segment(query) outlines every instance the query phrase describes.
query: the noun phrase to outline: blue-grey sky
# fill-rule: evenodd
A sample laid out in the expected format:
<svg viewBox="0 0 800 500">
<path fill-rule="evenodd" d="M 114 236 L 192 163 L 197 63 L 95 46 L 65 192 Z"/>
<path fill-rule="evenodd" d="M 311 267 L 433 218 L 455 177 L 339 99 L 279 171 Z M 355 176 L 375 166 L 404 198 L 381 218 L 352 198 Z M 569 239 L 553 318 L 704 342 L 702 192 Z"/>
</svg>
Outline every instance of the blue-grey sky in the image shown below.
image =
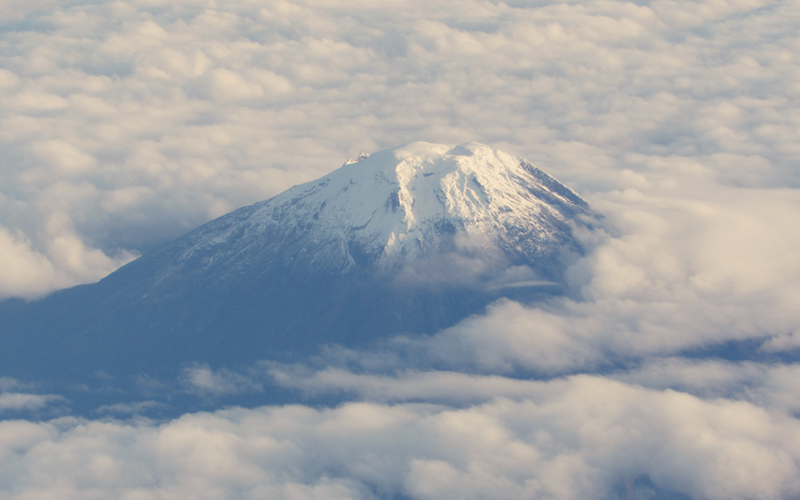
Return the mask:
<svg viewBox="0 0 800 500">
<path fill-rule="evenodd" d="M 168 1 L 2 1 L 0 10 L 0 296 L 34 298 L 58 288 L 95 281 L 130 259 L 208 220 L 325 174 L 356 155 L 419 140 L 447 143 L 482 142 L 529 160 L 576 190 L 604 215 L 603 230 L 582 236 L 588 253 L 567 273 L 573 296 L 535 309 L 507 301 L 428 339 L 398 339 L 384 352 L 329 351 L 322 366 L 261 366 L 245 374 L 189 367 L 181 384 L 203 396 L 259 389 L 259 384 L 276 382 L 306 392 L 339 391 L 353 402 L 330 409 L 294 406 L 222 410 L 169 421 L 118 420 L 152 406 L 152 402 L 101 409 L 96 420 L 0 421 L 0 496 L 7 498 L 369 498 L 402 495 L 412 498 L 646 498 L 651 488 L 707 499 L 796 498 L 800 493 L 800 365 L 681 357 L 685 351 L 739 340 L 763 342 L 762 353 L 786 353 L 800 346 L 800 3 L 796 1 L 477 1 Z M 0 379 L 0 417 L 59 403 L 23 381 Z M 630 363 L 631 369 L 607 372 L 610 361 Z M 518 373 L 534 373 L 539 381 L 514 379 Z"/>
</svg>

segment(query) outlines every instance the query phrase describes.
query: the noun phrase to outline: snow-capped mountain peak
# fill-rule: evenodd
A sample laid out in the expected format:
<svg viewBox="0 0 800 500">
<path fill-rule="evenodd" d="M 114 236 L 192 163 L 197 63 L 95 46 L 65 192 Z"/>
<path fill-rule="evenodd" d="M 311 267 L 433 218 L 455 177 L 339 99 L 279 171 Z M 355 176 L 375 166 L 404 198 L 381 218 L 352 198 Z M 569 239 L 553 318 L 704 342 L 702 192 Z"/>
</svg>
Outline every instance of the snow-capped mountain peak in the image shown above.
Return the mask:
<svg viewBox="0 0 800 500">
<path fill-rule="evenodd" d="M 256 247 L 292 246 L 292 258 L 304 259 L 308 265 L 335 268 L 345 272 L 365 263 L 383 269 L 393 269 L 399 264 L 441 252 L 465 253 L 486 258 L 502 253 L 512 261 L 533 259 L 570 240 L 568 225 L 577 213 L 586 212 L 586 203 L 573 192 L 526 161 L 474 142 L 456 146 L 416 142 L 408 145 L 360 157 L 316 181 L 296 186 L 271 199 L 231 214 L 227 219 L 238 219 L 222 233 L 210 235 L 202 227 L 183 256 L 197 255 L 201 247 L 208 251 L 212 245 L 227 254 L 249 252 Z M 207 255 L 208 263 L 220 260 L 220 256 L 199 252 Z"/>
<path fill-rule="evenodd" d="M 120 377 L 180 368 L 187 363 L 247 363 L 314 352 L 325 343 L 359 347 L 401 333 L 433 333 L 483 309 L 501 296 L 530 301 L 561 294 L 564 270 L 582 250 L 572 231 L 592 213 L 575 193 L 529 163 L 475 142 L 455 146 L 420 142 L 359 157 L 318 180 L 294 187 L 270 199 L 238 210 L 210 222 L 123 267 L 96 284 L 65 290 L 32 304 L 7 303 L 0 310 L 0 319 L 7 331 L 0 352 L 1 364 L 14 373 L 48 373 L 53 370 L 69 370 L 86 379 L 98 370 Z"/>
</svg>

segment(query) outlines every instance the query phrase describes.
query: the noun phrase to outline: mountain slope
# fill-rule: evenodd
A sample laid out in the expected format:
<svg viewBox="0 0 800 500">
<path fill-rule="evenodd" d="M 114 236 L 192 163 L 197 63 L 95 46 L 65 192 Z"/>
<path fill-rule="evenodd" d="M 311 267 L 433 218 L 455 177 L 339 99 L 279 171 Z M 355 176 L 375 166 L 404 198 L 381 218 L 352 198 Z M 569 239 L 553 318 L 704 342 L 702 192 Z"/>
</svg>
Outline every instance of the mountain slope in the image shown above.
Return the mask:
<svg viewBox="0 0 800 500">
<path fill-rule="evenodd" d="M 355 347 L 398 333 L 432 333 L 484 308 L 486 304 L 506 294 L 532 299 L 558 293 L 564 269 L 581 251 L 571 231 L 591 218 L 589 207 L 576 194 L 529 163 L 475 142 L 457 146 L 416 143 L 355 160 L 317 181 L 297 186 L 271 199 L 232 212 L 127 265 L 96 284 L 60 291 L 32 305 L 10 300 L 0 304 L 0 318 L 7 327 L 0 344 L 0 375 L 40 374 L 62 370 L 76 375 L 97 370 L 122 376 L 171 369 L 189 361 L 226 365 L 310 354 L 327 342 Z"/>
</svg>

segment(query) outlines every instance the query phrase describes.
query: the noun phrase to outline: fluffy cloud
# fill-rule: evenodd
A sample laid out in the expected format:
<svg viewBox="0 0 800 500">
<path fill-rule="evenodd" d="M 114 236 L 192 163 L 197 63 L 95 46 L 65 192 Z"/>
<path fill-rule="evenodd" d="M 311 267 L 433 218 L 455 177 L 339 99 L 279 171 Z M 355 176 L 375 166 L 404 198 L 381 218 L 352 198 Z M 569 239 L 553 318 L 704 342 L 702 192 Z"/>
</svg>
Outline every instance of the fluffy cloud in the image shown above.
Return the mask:
<svg viewBox="0 0 800 500">
<path fill-rule="evenodd" d="M 96 281 L 136 257 L 125 250 L 111 257 L 97 249 L 88 248 L 74 232 L 65 214 L 53 214 L 43 231 L 48 235 L 45 248 L 41 251 L 34 248 L 30 240 L 22 233 L 12 234 L 0 225 L 0 251 L 4 259 L 4 265 L 0 269 L 0 295 L 21 295 L 29 297 L 37 297 L 52 291 L 53 287 L 66 287 L 84 281 Z"/>
<path fill-rule="evenodd" d="M 482 404 L 460 408 L 423 404 L 349 403 L 329 410 L 292 406 L 224 410 L 189 415 L 164 423 L 62 419 L 43 423 L 0 421 L 0 462 L 3 466 L 0 490 L 7 499 L 40 496 L 67 498 L 389 498 L 399 496 L 410 498 L 607 498 L 616 494 L 633 498 L 682 494 L 695 498 L 788 498 L 799 494 L 800 423 L 785 413 L 727 399 L 706 401 L 685 393 L 644 388 L 590 375 L 537 384 L 525 399 L 496 398 Z"/>
<path fill-rule="evenodd" d="M 299 389 L 309 396 L 342 393 L 359 400 L 387 403 L 422 401 L 445 405 L 468 406 L 486 402 L 498 397 L 517 399 L 535 398 L 548 387 L 558 387 L 560 377 L 544 380 L 511 378 L 498 375 L 482 375 L 450 371 L 393 370 L 389 373 L 377 373 L 373 371 L 355 371 L 340 367 L 329 366 L 316 370 L 303 366 L 285 366 L 272 364 L 266 373 L 281 386 Z M 601 380 L 613 380 L 658 391 L 670 390 L 710 401 L 722 398 L 729 400 L 744 401 L 758 407 L 796 416 L 800 405 L 800 392 L 794 383 L 800 366 L 796 364 L 722 361 L 718 359 L 690 359 L 678 357 L 653 357 L 629 369 L 619 369 L 612 371 Z M 587 375 L 573 375 L 573 380 Z"/>
</svg>

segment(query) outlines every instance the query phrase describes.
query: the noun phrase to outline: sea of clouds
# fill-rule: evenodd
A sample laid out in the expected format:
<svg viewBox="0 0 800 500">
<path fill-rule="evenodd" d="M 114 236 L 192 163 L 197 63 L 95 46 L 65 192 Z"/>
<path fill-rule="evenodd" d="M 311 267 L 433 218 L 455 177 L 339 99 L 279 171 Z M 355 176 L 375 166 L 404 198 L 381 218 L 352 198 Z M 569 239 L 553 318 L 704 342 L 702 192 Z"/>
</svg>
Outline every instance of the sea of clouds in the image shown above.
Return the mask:
<svg viewBox="0 0 800 500">
<path fill-rule="evenodd" d="M 330 346 L 304 365 L 261 364 L 244 373 L 188 366 L 178 386 L 208 401 L 231 393 L 259 393 L 270 383 L 298 393 L 298 404 L 223 408 L 160 420 L 148 419 L 147 410 L 165 403 L 147 400 L 97 409 L 97 419 L 46 413 L 69 402 L 27 381 L 0 380 L 0 496 L 10 499 L 55 498 L 185 499 L 318 498 L 787 499 L 800 497 L 800 364 L 795 362 L 800 336 L 800 1 L 477 1 L 204 1 L 5 0 L 0 8 L 0 297 L 37 298 L 53 290 L 99 279 L 123 264 L 207 220 L 325 174 L 354 156 L 418 140 L 456 144 L 474 140 L 528 159 L 581 193 L 604 217 L 601 230 L 581 235 L 587 252 L 568 272 L 569 295 L 535 307 L 507 300 L 430 338 L 397 337 L 374 351 L 358 352 Z M 336 394 L 346 402 L 336 405 L 300 404 L 320 394 Z"/>
</svg>

